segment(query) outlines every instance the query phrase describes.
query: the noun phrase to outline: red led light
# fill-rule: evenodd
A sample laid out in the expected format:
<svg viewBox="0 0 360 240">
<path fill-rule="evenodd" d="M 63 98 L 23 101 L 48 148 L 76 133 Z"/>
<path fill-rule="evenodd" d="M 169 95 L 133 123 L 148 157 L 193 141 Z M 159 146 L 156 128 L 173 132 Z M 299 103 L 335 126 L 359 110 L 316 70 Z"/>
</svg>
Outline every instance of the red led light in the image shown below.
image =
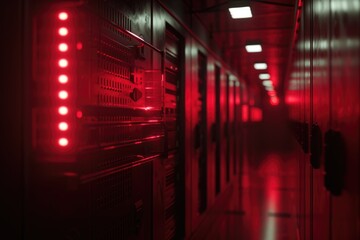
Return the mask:
<svg viewBox="0 0 360 240">
<path fill-rule="evenodd" d="M 63 21 L 68 19 L 68 14 L 65 12 L 60 12 L 58 15 L 59 20 L 62 20 Z"/>
<path fill-rule="evenodd" d="M 61 138 L 58 140 L 58 144 L 63 147 L 67 146 L 69 143 L 68 139 L 66 138 Z"/>
<path fill-rule="evenodd" d="M 68 34 L 68 29 L 64 27 L 60 27 L 62 28 L 59 28 L 58 33 L 60 36 L 67 36 Z"/>
<path fill-rule="evenodd" d="M 68 97 L 68 92 L 63 90 L 58 93 L 58 97 L 61 99 L 67 99 Z"/>
<path fill-rule="evenodd" d="M 59 83 L 60 83 L 64 84 L 68 82 L 68 76 L 63 74 L 59 76 L 58 79 Z"/>
<path fill-rule="evenodd" d="M 59 43 L 58 50 L 61 52 L 66 52 L 68 49 L 68 45 L 65 43 L 61 43 L 60 45 Z"/>
<path fill-rule="evenodd" d="M 60 122 L 58 126 L 59 130 L 64 131 L 68 130 L 68 126 L 69 127 L 67 123 L 65 122 Z"/>
<path fill-rule="evenodd" d="M 67 115 L 68 113 L 68 108 L 64 106 L 60 106 L 62 107 L 59 107 L 58 112 L 60 115 Z"/>
<path fill-rule="evenodd" d="M 77 110 L 76 117 L 80 119 L 81 117 L 82 119 L 83 115 L 82 111 L 79 110 L 78 112 Z"/>
<path fill-rule="evenodd" d="M 59 67 L 64 68 L 66 68 L 68 65 L 68 60 L 64 59 L 60 59 L 58 63 Z"/>
<path fill-rule="evenodd" d="M 77 50 L 81 50 L 83 47 L 83 46 L 82 42 L 78 42 L 76 45 Z"/>
</svg>

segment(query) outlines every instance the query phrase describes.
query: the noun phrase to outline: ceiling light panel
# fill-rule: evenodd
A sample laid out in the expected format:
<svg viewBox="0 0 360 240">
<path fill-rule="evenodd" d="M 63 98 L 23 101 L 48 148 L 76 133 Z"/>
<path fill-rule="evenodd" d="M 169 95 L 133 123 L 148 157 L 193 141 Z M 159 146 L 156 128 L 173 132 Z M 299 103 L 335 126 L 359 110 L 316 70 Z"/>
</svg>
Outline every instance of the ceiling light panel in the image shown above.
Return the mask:
<svg viewBox="0 0 360 240">
<path fill-rule="evenodd" d="M 259 79 L 264 80 L 270 79 L 270 74 L 266 73 L 261 73 L 263 74 L 259 74 Z"/>
<path fill-rule="evenodd" d="M 255 63 L 254 66 L 255 69 L 259 70 L 263 70 L 267 69 L 267 64 L 265 63 Z"/>
<path fill-rule="evenodd" d="M 262 48 L 260 44 L 253 44 L 249 45 L 246 45 L 245 47 L 247 52 L 261 52 L 262 50 Z"/>
<path fill-rule="evenodd" d="M 264 80 L 266 81 L 262 81 L 263 86 L 268 87 L 272 86 L 272 81 L 270 80 Z"/>
<path fill-rule="evenodd" d="M 250 18 L 252 17 L 252 13 L 251 10 L 249 6 L 245 6 L 247 7 L 235 7 L 229 8 L 229 13 L 230 11 L 231 16 L 233 19 Z"/>
</svg>

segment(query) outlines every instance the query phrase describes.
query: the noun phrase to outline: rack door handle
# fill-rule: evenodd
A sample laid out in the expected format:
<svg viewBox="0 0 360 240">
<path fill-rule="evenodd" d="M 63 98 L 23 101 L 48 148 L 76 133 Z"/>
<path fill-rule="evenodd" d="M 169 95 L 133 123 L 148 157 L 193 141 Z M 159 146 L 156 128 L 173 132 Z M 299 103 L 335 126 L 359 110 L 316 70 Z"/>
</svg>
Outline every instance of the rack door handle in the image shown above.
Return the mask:
<svg viewBox="0 0 360 240">
<path fill-rule="evenodd" d="M 313 124 L 311 129 L 310 146 L 310 162 L 313 168 L 315 169 L 319 169 L 321 165 L 321 161 L 322 151 L 323 145 L 321 128 L 316 123 L 314 124 Z"/>
<path fill-rule="evenodd" d="M 330 129 L 325 134 L 325 170 L 324 183 L 327 190 L 333 195 L 337 196 L 341 195 L 342 191 L 344 187 L 344 183 L 346 163 L 346 156 L 345 143 L 341 133 L 337 131 Z"/>
</svg>

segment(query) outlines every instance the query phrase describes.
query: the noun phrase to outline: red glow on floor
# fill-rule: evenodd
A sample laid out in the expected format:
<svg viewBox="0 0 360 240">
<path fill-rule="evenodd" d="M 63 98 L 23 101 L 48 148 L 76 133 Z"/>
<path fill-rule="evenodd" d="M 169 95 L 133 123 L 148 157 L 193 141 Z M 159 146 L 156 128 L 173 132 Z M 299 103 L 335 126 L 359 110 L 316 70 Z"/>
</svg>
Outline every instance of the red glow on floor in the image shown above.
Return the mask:
<svg viewBox="0 0 360 240">
<path fill-rule="evenodd" d="M 73 172 L 64 172 L 64 176 L 69 177 L 74 177 L 78 175 L 77 173 Z"/>
</svg>

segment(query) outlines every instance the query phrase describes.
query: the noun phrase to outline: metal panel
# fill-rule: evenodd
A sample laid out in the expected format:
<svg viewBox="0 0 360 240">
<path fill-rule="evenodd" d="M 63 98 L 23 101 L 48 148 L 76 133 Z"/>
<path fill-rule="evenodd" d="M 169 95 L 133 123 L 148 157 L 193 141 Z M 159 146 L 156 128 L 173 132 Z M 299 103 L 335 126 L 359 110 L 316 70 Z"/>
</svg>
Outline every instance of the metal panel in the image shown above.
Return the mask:
<svg viewBox="0 0 360 240">
<path fill-rule="evenodd" d="M 290 80 L 288 96 L 291 107 L 290 111 L 293 118 L 302 121 L 302 116 L 310 116 L 312 126 L 318 125 L 320 137 L 317 141 L 327 141 L 324 149 L 318 146 L 320 152 L 329 151 L 329 145 L 334 148 L 339 147 L 341 142 L 335 145 L 328 142 L 330 133 L 335 133 L 343 139 L 346 151 L 336 159 L 327 159 L 324 153 L 317 166 L 313 165 L 316 169 L 309 171 L 303 160 L 309 161 L 307 157 L 300 157 L 300 172 L 299 213 L 310 213 L 310 217 L 299 218 L 300 234 L 301 239 L 359 239 L 359 232 L 356 222 L 359 218 L 359 212 L 353 210 L 359 208 L 359 184 L 358 177 L 359 165 L 358 161 L 359 153 L 359 66 L 359 30 L 351 27 L 359 24 L 359 4 L 354 1 L 343 2 L 314 0 L 304 3 L 301 27 L 299 34 L 299 42 L 293 61 L 295 72 L 292 77 L 302 76 L 297 83 L 295 78 Z M 343 189 L 335 192 L 329 187 L 330 165 L 336 164 L 336 168 L 331 171 L 338 171 L 331 180 L 339 186 L 344 185 Z M 310 82 L 310 95 L 306 94 L 306 87 Z M 342 173 L 342 166 L 345 166 L 345 174 Z M 310 108 L 306 107 L 310 99 Z M 310 154 L 315 154 L 312 148 Z M 310 186 L 310 192 L 305 189 Z M 317 140 L 313 138 L 311 144 Z M 329 191 L 325 191 L 326 186 Z M 310 176 L 310 185 L 308 183 Z"/>
<path fill-rule="evenodd" d="M 335 179 L 340 182 L 344 181 L 344 188 L 339 197 L 332 197 L 331 224 L 331 229 L 332 239 L 336 240 L 341 239 L 357 239 L 360 237 L 359 226 L 360 191 L 359 168 L 360 125 L 359 120 L 360 112 L 359 99 L 360 93 L 359 89 L 360 75 L 359 71 L 360 61 L 360 45 L 359 28 L 353 26 L 360 26 L 359 18 L 360 8 L 358 1 L 351 1 L 341 2 L 333 0 L 330 3 L 330 34 L 329 38 L 330 62 L 330 104 L 331 108 L 330 119 L 330 123 L 331 129 L 338 131 L 344 140 L 346 152 L 339 160 L 345 167 L 345 174 L 344 179 Z"/>
</svg>

